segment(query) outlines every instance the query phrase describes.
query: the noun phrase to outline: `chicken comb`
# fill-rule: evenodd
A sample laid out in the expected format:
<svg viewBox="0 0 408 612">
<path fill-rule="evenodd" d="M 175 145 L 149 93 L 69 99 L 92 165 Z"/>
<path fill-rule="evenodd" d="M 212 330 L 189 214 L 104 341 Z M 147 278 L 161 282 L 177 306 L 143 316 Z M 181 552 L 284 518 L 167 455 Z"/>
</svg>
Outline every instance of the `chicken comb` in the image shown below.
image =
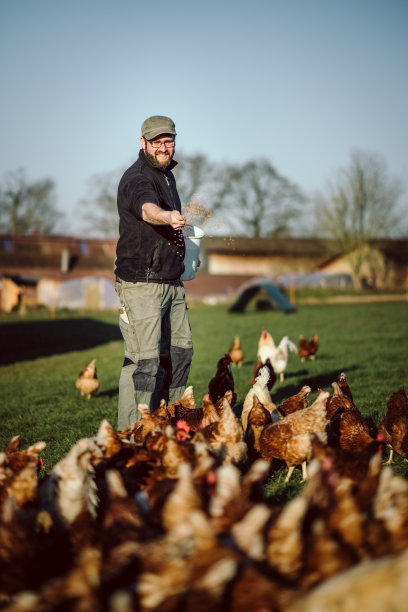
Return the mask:
<svg viewBox="0 0 408 612">
<path fill-rule="evenodd" d="M 190 431 L 190 427 L 186 421 L 181 419 L 179 419 L 176 424 L 176 426 L 180 429 L 184 430 L 187 433 L 191 432 Z"/>
</svg>

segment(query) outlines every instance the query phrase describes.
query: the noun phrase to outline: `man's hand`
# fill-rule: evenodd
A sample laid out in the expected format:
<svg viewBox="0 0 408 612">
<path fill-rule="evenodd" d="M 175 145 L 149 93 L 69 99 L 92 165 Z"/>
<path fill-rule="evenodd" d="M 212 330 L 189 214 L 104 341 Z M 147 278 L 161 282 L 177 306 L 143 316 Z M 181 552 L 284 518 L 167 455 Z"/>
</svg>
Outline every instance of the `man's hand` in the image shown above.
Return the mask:
<svg viewBox="0 0 408 612">
<path fill-rule="evenodd" d="M 175 210 L 171 211 L 166 211 L 155 204 L 149 202 L 142 205 L 142 212 L 143 220 L 154 225 L 171 225 L 176 230 L 182 229 L 186 224 L 186 219 L 184 215 Z"/>
<path fill-rule="evenodd" d="M 186 224 L 186 217 L 178 212 L 178 211 L 175 210 L 170 212 L 170 222 L 169 224 L 174 228 L 172 229 L 178 230 L 184 228 Z"/>
</svg>

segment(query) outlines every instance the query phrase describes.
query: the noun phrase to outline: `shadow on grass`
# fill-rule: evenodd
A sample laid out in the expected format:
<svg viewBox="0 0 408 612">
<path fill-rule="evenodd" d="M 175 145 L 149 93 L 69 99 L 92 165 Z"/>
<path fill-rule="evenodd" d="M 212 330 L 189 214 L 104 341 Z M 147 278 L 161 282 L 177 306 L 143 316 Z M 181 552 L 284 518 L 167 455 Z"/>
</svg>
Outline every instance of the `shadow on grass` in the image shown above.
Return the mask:
<svg viewBox="0 0 408 612">
<path fill-rule="evenodd" d="M 285 383 L 293 377 L 297 377 L 305 375 L 300 382 L 295 385 L 293 384 L 286 384 L 284 388 L 276 388 L 275 385 L 272 389 L 272 396 L 278 404 L 285 399 L 299 392 L 301 387 L 305 385 L 310 386 L 312 390 L 312 393 L 320 389 L 328 388 L 331 393 L 331 384 L 338 381 L 339 377 L 342 372 L 348 373 L 359 368 L 357 366 L 352 366 L 345 369 L 338 369 L 315 376 L 306 376 L 307 371 L 302 369 L 285 376 Z"/>
<path fill-rule="evenodd" d="M 96 394 L 95 393 L 95 397 L 107 397 L 111 398 L 119 395 L 119 387 L 117 387 L 115 388 L 100 392 Z"/>
<path fill-rule="evenodd" d="M 75 318 L 58 320 L 9 323 L 0 325 L 0 364 L 3 365 L 21 361 L 79 350 L 83 350 L 112 341 L 123 339 L 118 326 L 88 318 Z"/>
</svg>

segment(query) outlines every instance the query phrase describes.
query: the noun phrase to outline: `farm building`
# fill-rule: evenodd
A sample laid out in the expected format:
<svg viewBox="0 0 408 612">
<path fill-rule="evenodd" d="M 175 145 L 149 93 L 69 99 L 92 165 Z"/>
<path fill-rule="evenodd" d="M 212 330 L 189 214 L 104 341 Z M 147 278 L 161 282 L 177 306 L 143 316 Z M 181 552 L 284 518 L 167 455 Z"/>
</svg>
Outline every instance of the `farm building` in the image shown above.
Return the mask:
<svg viewBox="0 0 408 612">
<path fill-rule="evenodd" d="M 0 238 L 0 309 L 5 312 L 20 308 L 33 308 L 41 304 L 51 309 L 58 307 L 115 308 L 118 304 L 114 290 L 114 269 L 116 240 L 50 235 L 20 235 L 2 234 Z M 260 277 L 267 277 L 282 288 L 287 288 L 290 280 L 300 284 L 307 276 L 330 287 L 329 278 L 340 287 L 345 287 L 340 282 L 350 277 L 351 270 L 349 262 L 343 254 L 333 255 L 326 241 L 310 238 L 271 238 L 209 237 L 205 236 L 202 241 L 200 254 L 201 266 L 195 279 L 185 282 L 187 297 L 217 301 L 234 299 L 244 284 Z M 404 289 L 408 262 L 408 240 L 373 241 L 369 262 L 363 272 L 367 285 L 381 288 Z"/>
<path fill-rule="evenodd" d="M 19 307 L 28 308 L 43 305 L 52 308 L 59 306 L 70 306 L 69 302 L 64 303 L 61 297 L 64 292 L 64 285 L 69 281 L 77 280 L 78 291 L 82 296 L 80 301 L 75 295 L 75 307 L 104 308 L 106 300 L 105 282 L 113 287 L 113 278 L 116 241 L 101 239 L 88 239 L 49 235 L 9 235 L 0 235 L 0 300 L 1 310 L 7 312 Z"/>
</svg>

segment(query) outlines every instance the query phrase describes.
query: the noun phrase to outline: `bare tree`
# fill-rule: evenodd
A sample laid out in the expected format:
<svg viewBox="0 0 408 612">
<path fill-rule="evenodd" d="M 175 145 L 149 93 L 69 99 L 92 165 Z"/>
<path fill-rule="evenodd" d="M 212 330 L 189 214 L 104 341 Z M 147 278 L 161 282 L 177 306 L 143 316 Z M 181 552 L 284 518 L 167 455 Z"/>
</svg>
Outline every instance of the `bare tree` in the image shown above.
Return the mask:
<svg viewBox="0 0 408 612">
<path fill-rule="evenodd" d="M 117 190 L 120 178 L 125 170 L 121 170 L 96 174 L 89 179 L 88 186 L 88 194 L 80 201 L 80 215 L 84 222 L 84 231 L 96 236 L 110 237 L 114 238 L 118 236 L 118 229 L 119 221 L 117 207 Z"/>
<path fill-rule="evenodd" d="M 84 223 L 84 231 L 91 232 L 95 235 L 100 235 L 106 237 L 116 237 L 118 233 L 117 190 L 120 179 L 126 168 L 122 168 L 121 170 L 96 174 L 89 179 L 87 196 L 80 201 L 80 215 Z M 189 209 L 192 222 L 202 222 L 212 214 L 211 206 L 206 203 L 209 190 L 213 183 L 215 172 L 214 167 L 204 155 L 189 156 L 177 152 L 176 158 L 178 163 L 174 170 L 178 190 L 182 204 L 184 210 Z"/>
<path fill-rule="evenodd" d="M 183 206 L 192 200 L 193 197 L 199 197 L 200 192 L 208 190 L 208 187 L 211 183 L 214 176 L 214 164 L 210 163 L 205 155 L 199 154 L 189 156 L 177 151 L 175 158 L 179 164 L 174 169 L 174 173 L 177 183 L 178 192 Z"/>
<path fill-rule="evenodd" d="M 293 233 L 293 222 L 302 214 L 298 206 L 306 200 L 298 187 L 287 179 L 279 174 L 267 160 L 262 159 L 249 161 L 239 166 L 228 166 L 221 170 L 224 179 L 214 205 L 215 210 L 220 211 L 227 216 L 229 225 L 238 233 L 243 233 L 248 236 L 256 237 L 267 236 L 287 236 Z"/>
<path fill-rule="evenodd" d="M 329 238 L 336 249 L 347 254 L 355 282 L 357 285 L 364 264 L 373 267 L 377 258 L 371 244 L 374 239 L 389 237 L 397 231 L 402 219 L 397 210 L 399 200 L 403 192 L 401 184 L 398 180 L 388 175 L 385 162 L 379 155 L 356 150 L 352 152 L 350 165 L 339 172 L 337 182 L 328 184 L 327 194 L 318 196 L 315 209 L 316 219 L 316 228 L 318 233 Z"/>
<path fill-rule="evenodd" d="M 300 216 L 299 205 L 305 201 L 298 187 L 277 173 L 267 160 L 249 161 L 240 166 L 236 166 L 211 163 L 204 154 L 189 156 L 177 151 L 175 158 L 178 162 L 174 172 L 183 209 L 187 214 L 189 223 L 206 224 L 209 231 L 221 232 L 235 234 L 243 233 L 249 236 L 287 235 L 291 234 L 294 220 Z M 113 172 L 96 175 L 90 179 L 88 196 L 81 201 L 81 216 L 87 224 L 87 230 L 105 236 L 117 235 L 118 223 L 116 200 L 117 185 L 122 173 Z"/>
<path fill-rule="evenodd" d="M 24 234 L 33 232 L 42 233 L 52 233 L 62 217 L 61 213 L 56 209 L 55 182 L 49 178 L 30 183 L 26 179 L 24 170 L 20 169 L 6 174 L 3 183 L 0 187 L 0 230 L 14 234 L 20 233 Z"/>
</svg>

